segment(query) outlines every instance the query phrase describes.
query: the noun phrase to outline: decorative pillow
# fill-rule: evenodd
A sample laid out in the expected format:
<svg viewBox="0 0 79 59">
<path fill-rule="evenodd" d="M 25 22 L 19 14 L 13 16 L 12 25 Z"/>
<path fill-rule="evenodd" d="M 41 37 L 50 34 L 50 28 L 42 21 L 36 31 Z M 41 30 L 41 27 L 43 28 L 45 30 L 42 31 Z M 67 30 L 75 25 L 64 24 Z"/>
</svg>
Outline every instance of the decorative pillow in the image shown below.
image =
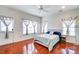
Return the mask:
<svg viewBox="0 0 79 59">
<path fill-rule="evenodd" d="M 56 31 L 52 34 L 59 35 L 60 38 L 61 36 L 61 32 L 58 32 Z"/>
<path fill-rule="evenodd" d="M 51 31 L 47 31 L 46 34 L 49 34 L 50 32 Z"/>
</svg>

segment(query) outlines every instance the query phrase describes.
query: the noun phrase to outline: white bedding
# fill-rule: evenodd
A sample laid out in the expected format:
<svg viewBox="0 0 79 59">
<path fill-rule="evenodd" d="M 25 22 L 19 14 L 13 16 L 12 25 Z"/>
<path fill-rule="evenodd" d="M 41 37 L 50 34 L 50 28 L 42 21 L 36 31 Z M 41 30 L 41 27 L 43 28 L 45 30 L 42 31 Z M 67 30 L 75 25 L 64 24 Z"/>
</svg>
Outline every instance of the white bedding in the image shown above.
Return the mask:
<svg viewBox="0 0 79 59">
<path fill-rule="evenodd" d="M 41 35 L 36 35 L 35 37 L 35 41 L 40 44 L 41 44 L 49 49 L 49 51 L 51 51 L 56 43 L 59 41 L 59 36 L 57 35 L 43 34 L 39 34 Z"/>
</svg>

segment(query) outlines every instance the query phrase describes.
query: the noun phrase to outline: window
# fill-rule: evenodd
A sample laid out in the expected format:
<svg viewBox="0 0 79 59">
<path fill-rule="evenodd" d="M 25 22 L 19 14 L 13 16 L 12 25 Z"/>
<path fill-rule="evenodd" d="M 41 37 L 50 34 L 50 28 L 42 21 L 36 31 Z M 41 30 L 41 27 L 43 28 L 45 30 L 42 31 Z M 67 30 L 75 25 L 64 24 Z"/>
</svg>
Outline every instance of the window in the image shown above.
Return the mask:
<svg viewBox="0 0 79 59">
<path fill-rule="evenodd" d="M 37 27 L 38 23 L 34 21 L 32 23 L 34 30 L 35 33 L 37 33 Z"/>
<path fill-rule="evenodd" d="M 28 21 L 30 20 L 27 21 L 28 25 L 26 26 L 24 23 L 25 19 L 23 22 L 23 34 L 26 34 L 26 32 L 28 29 L 28 34 L 34 33 L 34 29 L 35 29 L 35 33 L 37 33 L 37 27 L 38 23 L 34 21 Z M 27 29 L 26 28 L 27 26 Z"/>
<path fill-rule="evenodd" d="M 48 23 L 46 22 L 45 21 L 42 25 L 42 31 L 43 33 L 47 32 L 47 27 Z"/>
<path fill-rule="evenodd" d="M 31 20 L 28 26 L 28 33 L 31 34 L 29 33 L 34 33 L 34 29 L 32 21 Z"/>
<path fill-rule="evenodd" d="M 69 25 L 69 36 L 75 36 L 75 21 L 73 20 L 73 22 Z M 65 23 L 63 22 L 63 35 L 67 35 L 67 26 L 69 24 L 69 21 L 65 21 Z M 65 24 L 66 23 L 66 24 Z"/>
<path fill-rule="evenodd" d="M 6 27 L 4 23 L 0 20 L 0 31 L 6 31 Z M 8 26 L 8 31 L 12 31 L 13 29 L 13 25 L 14 21 L 12 19 L 10 23 Z M 6 21 L 7 23 L 7 20 Z"/>
<path fill-rule="evenodd" d="M 23 34 L 26 34 L 26 27 L 24 23 L 24 20 L 23 22 Z"/>
</svg>

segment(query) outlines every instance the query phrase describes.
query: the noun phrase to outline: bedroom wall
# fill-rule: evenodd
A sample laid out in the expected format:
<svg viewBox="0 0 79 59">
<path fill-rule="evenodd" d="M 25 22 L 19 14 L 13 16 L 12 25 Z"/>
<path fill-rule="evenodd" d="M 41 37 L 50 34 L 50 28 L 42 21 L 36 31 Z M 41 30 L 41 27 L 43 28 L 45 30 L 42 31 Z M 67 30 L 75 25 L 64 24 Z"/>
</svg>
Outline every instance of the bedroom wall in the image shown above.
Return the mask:
<svg viewBox="0 0 79 59">
<path fill-rule="evenodd" d="M 79 9 L 75 9 L 71 10 L 64 12 L 60 14 L 55 14 L 51 16 L 51 19 L 49 19 L 48 29 L 51 30 L 56 29 L 57 31 L 57 29 L 62 32 L 62 24 L 61 19 L 64 18 L 73 17 L 78 16 L 77 20 L 76 21 L 76 37 L 72 37 L 68 38 L 67 42 L 78 44 L 79 44 Z"/>
<path fill-rule="evenodd" d="M 9 39 L 4 39 L 5 37 L 5 33 L 4 32 L 0 32 L 0 46 L 2 44 L 9 43 L 21 40 L 31 38 L 29 37 L 33 37 L 33 33 L 32 35 L 27 35 L 27 36 L 22 34 L 22 18 L 24 18 L 28 20 L 31 20 L 39 22 L 39 26 L 38 31 L 40 34 L 40 18 L 36 16 L 26 13 L 22 12 L 18 10 L 13 9 L 6 6 L 0 6 L 0 15 L 5 16 L 13 17 L 14 19 L 14 32 L 10 32 L 9 35 Z"/>
<path fill-rule="evenodd" d="M 53 15 L 48 17 L 48 21 L 49 19 L 48 24 L 48 29 L 49 31 L 53 31 L 58 30 L 56 31 L 61 31 L 61 25 L 60 27 L 61 23 L 60 25 L 60 20 L 56 20 L 56 18 L 59 16 L 57 14 L 53 14 Z M 57 25 L 56 26 L 56 24 L 57 24 Z"/>
</svg>

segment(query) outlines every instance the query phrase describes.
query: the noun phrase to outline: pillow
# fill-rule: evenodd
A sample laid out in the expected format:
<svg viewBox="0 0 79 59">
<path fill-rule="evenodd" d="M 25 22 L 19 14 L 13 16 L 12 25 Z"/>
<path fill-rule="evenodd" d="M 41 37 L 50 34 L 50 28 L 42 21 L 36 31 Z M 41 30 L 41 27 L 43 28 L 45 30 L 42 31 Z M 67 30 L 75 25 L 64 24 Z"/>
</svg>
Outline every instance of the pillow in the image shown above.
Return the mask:
<svg viewBox="0 0 79 59">
<path fill-rule="evenodd" d="M 51 31 L 47 31 L 46 34 L 49 34 L 50 32 Z"/>
<path fill-rule="evenodd" d="M 53 35 L 53 31 L 52 32 L 51 30 L 50 35 Z"/>
<path fill-rule="evenodd" d="M 55 32 L 52 34 L 59 35 L 59 37 L 61 37 L 61 33 L 56 31 L 57 32 Z"/>
</svg>

